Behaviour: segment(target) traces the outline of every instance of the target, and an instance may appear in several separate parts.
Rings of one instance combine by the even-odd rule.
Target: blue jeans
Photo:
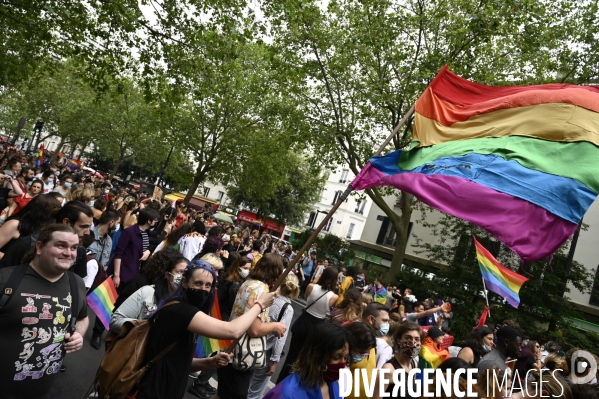
[[[254,370],[250,384],[248,392],[247,399],[259,399],[263,398],[266,389],[271,378],[271,376],[267,376],[266,374],[270,368],[271,363],[270,359],[272,352],[272,348],[266,351],[266,359],[267,359],[265,367]]]

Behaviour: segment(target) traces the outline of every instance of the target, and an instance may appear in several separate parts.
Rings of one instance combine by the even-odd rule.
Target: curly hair
[[[185,262],[186,263],[190,262],[186,258],[182,256],[180,252],[173,248],[165,246],[162,250],[153,254],[148,261],[145,268],[148,279],[154,283],[156,283],[165,277],[165,273],[173,270],[177,264]]]

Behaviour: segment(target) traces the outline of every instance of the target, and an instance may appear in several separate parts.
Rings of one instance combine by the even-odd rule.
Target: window
[[[320,200],[321,202],[325,200],[325,194],[326,188],[322,188],[321,192],[320,193]]]
[[[353,231],[355,227],[355,225],[354,223],[350,223],[346,236],[346,239],[351,239],[352,237]]]
[[[306,226],[312,227],[315,222],[316,217],[316,213],[315,212],[311,212],[308,219],[306,223]]]
[[[395,248],[397,241],[397,234],[395,230],[388,217],[384,216],[381,227],[377,238],[376,243],[387,247]],[[408,226],[408,232],[407,237],[409,238],[413,224],[411,221]]]
[[[221,201],[224,195],[224,192],[220,191],[218,191],[217,200],[217,201]]]
[[[342,191],[336,191],[335,194],[334,198],[331,205],[335,205],[341,196],[342,195]]]
[[[330,232],[333,222],[333,218],[330,218],[327,223],[324,227],[324,229],[325,231]]]
[[[362,201],[358,201],[356,204],[355,212],[361,214],[359,215],[363,215],[367,200],[363,200]]]
[[[203,196],[207,198],[209,194],[210,190],[210,188],[206,187],[204,187],[204,192]]]
[[[339,182],[345,184],[348,180],[348,176],[349,170],[347,169],[343,169],[341,175]]]

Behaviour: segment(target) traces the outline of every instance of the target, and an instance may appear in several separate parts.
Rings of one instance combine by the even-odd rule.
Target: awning
[[[302,232],[301,230],[287,226],[286,229],[292,232],[297,234],[301,234]]]
[[[254,224],[260,224],[261,220],[257,218],[256,214],[249,211],[243,210],[242,210],[237,214],[237,219],[243,221]]]
[[[275,221],[271,219],[267,218],[262,220],[261,226],[265,228],[266,229],[278,231],[282,231],[283,230],[285,226],[284,225],[280,225]]]

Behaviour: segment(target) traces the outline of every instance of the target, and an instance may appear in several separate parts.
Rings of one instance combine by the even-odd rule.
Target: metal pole
[[[342,194],[334,205],[329,211],[321,222],[301,248],[290,262],[284,272],[274,284],[275,290],[278,289],[287,276],[299,261],[302,254],[308,250],[320,232],[331,218],[335,212],[347,198],[353,190],[353,186],[349,185],[347,188]],[[380,155],[384,149],[397,133],[402,126],[407,122],[410,117],[414,114],[415,106],[413,105],[391,133],[379,148],[375,154],[376,155]],[[225,351],[227,353],[232,353],[232,352],[239,341],[239,339],[235,339]],[[318,214],[320,212],[317,212],[315,218]]]
[[[489,310],[488,309],[488,314],[489,318],[491,316],[490,311],[490,307],[489,305],[487,292],[486,285],[484,279],[484,277],[480,277],[482,278],[484,290],[486,302],[487,307]]]
[[[18,126],[17,127],[17,132],[12,141],[12,145],[14,146],[18,140],[19,138],[20,132],[23,128],[26,122],[26,118],[24,117],[22,117],[19,122]]]

